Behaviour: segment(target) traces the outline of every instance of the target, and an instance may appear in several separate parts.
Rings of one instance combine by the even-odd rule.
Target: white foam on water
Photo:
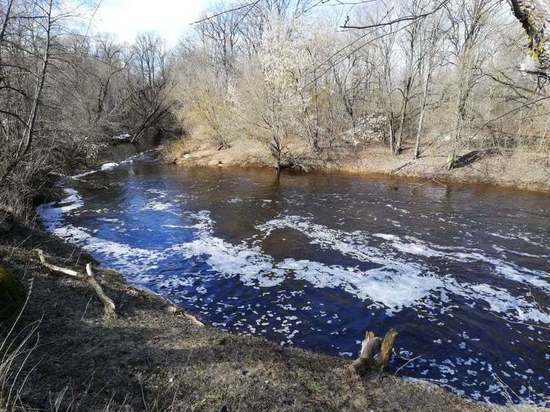
[[[371,300],[375,306],[385,308],[388,316],[405,308],[413,306],[429,296],[431,292],[444,286],[444,281],[432,275],[422,275],[411,267],[406,268],[395,264],[391,264],[384,267],[362,271],[356,269],[333,265],[329,266],[321,263],[304,260],[285,259],[278,267],[292,272],[295,278],[306,281],[314,288],[326,288],[341,289],[362,300]]]
[[[202,211],[191,216],[195,222],[193,226],[197,231],[195,240],[174,246],[165,251],[166,255],[180,255],[186,259],[201,257],[219,277],[238,277],[243,284],[248,286],[267,288],[279,285],[288,277],[303,280],[313,287],[342,289],[360,299],[372,301],[373,306],[384,308],[390,314],[411,306],[428,296],[432,290],[443,288],[445,281],[431,274],[422,274],[420,269],[409,263],[387,262],[384,267],[363,271],[356,269],[305,260],[286,259],[276,263],[273,258],[263,252],[259,246],[250,245],[245,242],[238,244],[232,244],[212,234],[213,223],[207,211]],[[356,252],[351,246],[349,252]]]
[[[298,216],[284,216],[279,218],[273,219],[261,225],[255,227],[263,233],[266,238],[275,230],[291,228],[299,231],[308,237],[311,243],[321,246],[321,247],[338,251],[343,254],[357,259],[363,261],[368,261],[379,264],[386,264],[387,261],[382,253],[378,248],[370,246],[367,240],[360,231],[350,232],[346,232],[329,228],[325,226],[312,223],[309,219]]]
[[[172,204],[168,202],[164,202],[157,200],[150,200],[141,210],[147,211],[145,210],[160,211],[165,211],[170,209],[174,206]]]
[[[75,189],[69,188],[65,188],[64,191],[67,196],[58,202],[52,202],[41,205],[37,208],[37,211],[41,217],[47,229],[51,231],[60,225],[63,219],[63,215],[71,211],[81,208],[83,205],[83,201],[79,193]]]
[[[395,235],[375,233],[372,236],[384,239],[391,242],[391,246],[395,249],[403,253],[411,254],[419,256],[430,257],[442,257],[447,255],[446,253],[438,251],[428,246],[424,243],[419,241],[411,242],[406,243],[402,241],[400,237]]]
[[[205,262],[215,271],[219,273],[223,276],[231,277],[238,276],[243,284],[248,286],[271,287],[281,284],[284,280],[284,272],[278,269],[274,266],[272,258],[262,253],[260,249],[256,247],[250,247],[246,244],[238,245],[231,244],[219,238],[211,236],[204,236],[193,241],[171,248],[172,251],[176,251],[188,258],[195,256],[206,256]]]
[[[485,304],[489,310],[512,320],[550,323],[550,316],[522,297],[512,295],[508,291],[485,284],[460,283],[450,276],[437,276],[419,262],[409,262],[369,245],[369,235],[360,231],[345,232],[312,223],[310,219],[297,216],[284,216],[269,221],[256,227],[267,237],[276,229],[293,228],[307,236],[312,244],[316,244],[326,249],[334,250],[361,261],[379,264],[381,267],[361,272],[353,268],[346,268],[339,266],[327,266],[317,262],[285,260],[282,267],[293,270],[300,279],[307,280],[315,287],[335,287],[340,288],[363,300],[369,299],[386,307],[389,314],[407,307],[422,306],[432,310],[442,306],[449,302],[449,294],[459,296],[474,305]],[[478,253],[451,252],[452,248],[430,246],[410,236],[405,238],[415,242],[405,242],[398,236],[391,234],[381,234],[377,233],[370,236],[386,240],[395,249],[402,253],[430,257],[437,257],[460,261],[481,261],[493,265],[497,274],[503,275],[508,279],[537,286],[545,289],[550,285],[541,277],[547,274],[523,268],[519,269],[498,259],[487,257]]]
[[[430,245],[420,240],[410,236],[405,237],[405,239],[413,242],[404,242],[402,238],[389,234],[377,234],[371,235],[389,241],[389,245],[400,252],[407,254],[426,257],[436,257],[458,262],[482,262],[493,266],[494,273],[513,281],[530,284],[539,288],[550,291],[550,283],[544,279],[549,279],[550,274],[545,272],[532,270],[527,268],[521,268],[512,263],[506,262],[500,259],[483,255],[479,250],[469,250],[462,248],[452,248],[433,245]]]
[[[550,316],[522,297],[514,296],[505,290],[485,284],[460,283],[448,275],[443,276],[433,273],[419,262],[409,262],[370,244],[369,236],[359,231],[347,232],[332,229],[313,223],[308,219],[296,216],[286,216],[271,220],[257,227],[267,237],[273,230],[291,227],[305,234],[312,243],[364,262],[375,263],[378,267],[365,270],[337,265],[328,265],[320,262],[288,258],[278,262],[264,252],[258,244],[241,243],[233,244],[213,235],[214,223],[208,211],[204,210],[190,215],[193,224],[186,227],[197,231],[192,241],[170,247],[162,251],[134,248],[127,245],[97,238],[80,228],[69,226],[55,228],[54,233],[73,243],[79,244],[87,251],[100,254],[114,262],[116,268],[126,273],[137,276],[157,267],[160,261],[173,256],[181,256],[187,259],[201,257],[219,277],[238,277],[245,286],[268,288],[282,284],[288,277],[304,281],[312,287],[343,290],[373,306],[385,309],[387,314],[391,315],[404,309],[422,307],[433,312],[448,304],[450,295],[460,296],[472,305],[485,304],[484,309],[497,313],[508,319],[550,323]],[[499,272],[508,278],[520,282],[526,281],[526,274],[519,272],[516,268],[497,259],[486,257],[478,253],[446,252],[422,242],[405,242],[400,237],[390,234],[375,234],[370,237],[383,239],[399,252],[428,257],[442,257],[464,261],[481,261],[492,264]],[[166,210],[172,205],[154,200],[147,205],[150,210]],[[68,190],[67,202],[81,206],[81,200],[76,191]],[[540,287],[547,287],[546,282],[537,277],[530,277],[530,282]],[[141,275],[140,282],[148,281],[151,275]],[[69,204],[68,210],[73,210]]]
[[[120,223],[120,220],[116,218],[98,218],[95,220],[108,223]]]
[[[193,226],[197,231],[197,238],[193,241],[174,246],[169,249],[169,253],[177,253],[188,259],[197,256],[204,256],[207,264],[222,276],[231,277],[238,276],[243,284],[250,286],[271,287],[281,284],[284,280],[284,272],[276,268],[271,257],[262,253],[259,247],[251,247],[245,243],[235,245],[227,242],[220,238],[212,235],[213,222],[210,217],[208,211],[201,211],[190,216],[197,222]]]
[[[75,189],[69,188],[65,188],[64,191],[67,196],[58,203],[64,205],[59,208],[62,213],[66,213],[73,210],[80,208],[84,205],[83,201],[79,193]]]
[[[71,225],[55,228],[53,233],[71,243],[79,245],[86,251],[99,254],[113,262],[114,268],[122,271],[126,274],[135,276],[136,275],[158,267],[157,264],[164,256],[160,251],[131,247],[125,244],[98,238],[90,234],[83,229]]]
[[[530,284],[550,292],[550,283],[546,281],[550,275],[550,274],[541,271],[537,271],[526,268],[520,268],[516,265],[512,263],[506,262],[496,258],[488,257],[479,253],[474,252],[470,253],[457,252],[446,255],[449,259],[453,259],[459,261],[474,261],[483,262],[492,265],[494,268],[495,273],[501,275],[510,280],[518,282]]]
[[[115,168],[120,165],[118,163],[110,162],[103,164],[100,168],[101,171],[107,171],[111,170]]]
[[[481,300],[485,302],[490,306],[490,311],[506,315],[512,313],[514,318],[520,321],[532,321],[546,324],[550,324],[550,313],[544,313],[532,304],[528,302],[522,297],[513,296],[504,289],[494,287],[484,284],[478,284],[476,285],[469,285],[468,289],[474,292],[473,296],[475,296],[477,300]]]

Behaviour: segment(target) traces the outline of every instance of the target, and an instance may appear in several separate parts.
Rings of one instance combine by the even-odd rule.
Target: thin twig
[[[399,372],[401,370],[407,366],[407,365],[411,363],[417,359],[421,358],[422,355],[419,355],[415,357],[410,359],[405,363],[398,368],[395,372],[394,374],[396,377]]]
[[[190,23],[192,25],[198,24],[212,19],[222,15],[238,11],[249,7],[251,8],[256,6],[261,0],[258,0],[242,5],[241,6],[219,12]]]

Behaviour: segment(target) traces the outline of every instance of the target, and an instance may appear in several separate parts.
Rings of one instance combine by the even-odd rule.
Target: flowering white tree
[[[266,143],[274,159],[278,175],[287,162],[287,146],[289,138],[298,135],[299,121],[304,110],[307,100],[301,92],[305,84],[303,73],[307,65],[306,54],[303,47],[304,39],[296,20],[285,21],[278,17],[274,17],[270,20],[269,27],[264,36],[258,53],[255,67],[250,68],[245,75],[239,88],[239,92],[235,97],[235,105],[240,115],[247,123],[248,133]]]

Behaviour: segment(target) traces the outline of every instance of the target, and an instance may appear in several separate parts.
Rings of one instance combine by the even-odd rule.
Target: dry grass
[[[8,411],[20,409],[26,409],[21,397],[27,381],[32,371],[36,365],[29,368],[29,359],[38,346],[39,340],[37,332],[40,326],[41,320],[30,322],[24,325],[19,324],[24,311],[28,304],[32,290],[32,283],[30,283],[28,288],[27,297],[22,308],[15,318],[10,323],[4,324],[0,324],[0,411]]]

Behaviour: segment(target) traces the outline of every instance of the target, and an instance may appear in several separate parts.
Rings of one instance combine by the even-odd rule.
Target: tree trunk
[[[388,116],[388,122],[389,140],[389,144],[391,153],[394,154],[394,137],[395,135],[393,121],[393,112],[390,112]]]
[[[52,12],[53,0],[50,0],[48,4],[48,10],[46,15],[47,19],[46,26],[46,42],[44,50],[42,66],[38,77],[38,81],[29,116],[24,137],[19,144],[16,156],[16,160],[25,155],[29,150],[32,143],[32,139],[37,116],[38,109],[46,77],[50,56],[51,37],[52,19]]]
[[[420,111],[417,130],[415,147],[413,159],[418,159],[420,155],[420,143],[426,106],[427,104],[427,100],[429,92],[429,86],[431,79],[431,68],[430,68],[425,80],[424,88],[422,98]]]
[[[366,332],[364,340],[362,342],[359,358],[354,361],[350,366],[350,370],[360,375],[363,375],[372,370],[378,369],[382,371],[388,368],[395,340],[398,334],[396,330],[392,328],[386,334],[383,339],[379,337],[375,336],[374,332],[370,331]]]
[[[4,38],[7,26],[11,16],[11,11],[13,4],[14,0],[10,0],[8,3],[5,13],[5,17],[0,32],[0,43],[2,43]]]
[[[538,66],[535,73],[544,77],[550,80],[550,4],[545,0],[511,0],[512,10],[515,17],[519,20],[527,34],[529,39],[529,46],[531,57]]]
[[[400,123],[399,130],[397,136],[395,150],[395,154],[400,154],[402,147],[402,142],[404,123],[405,125],[406,113],[410,95],[410,91],[412,83],[412,78],[413,77],[409,76],[406,85],[405,90],[403,96],[403,102],[400,119]]]

